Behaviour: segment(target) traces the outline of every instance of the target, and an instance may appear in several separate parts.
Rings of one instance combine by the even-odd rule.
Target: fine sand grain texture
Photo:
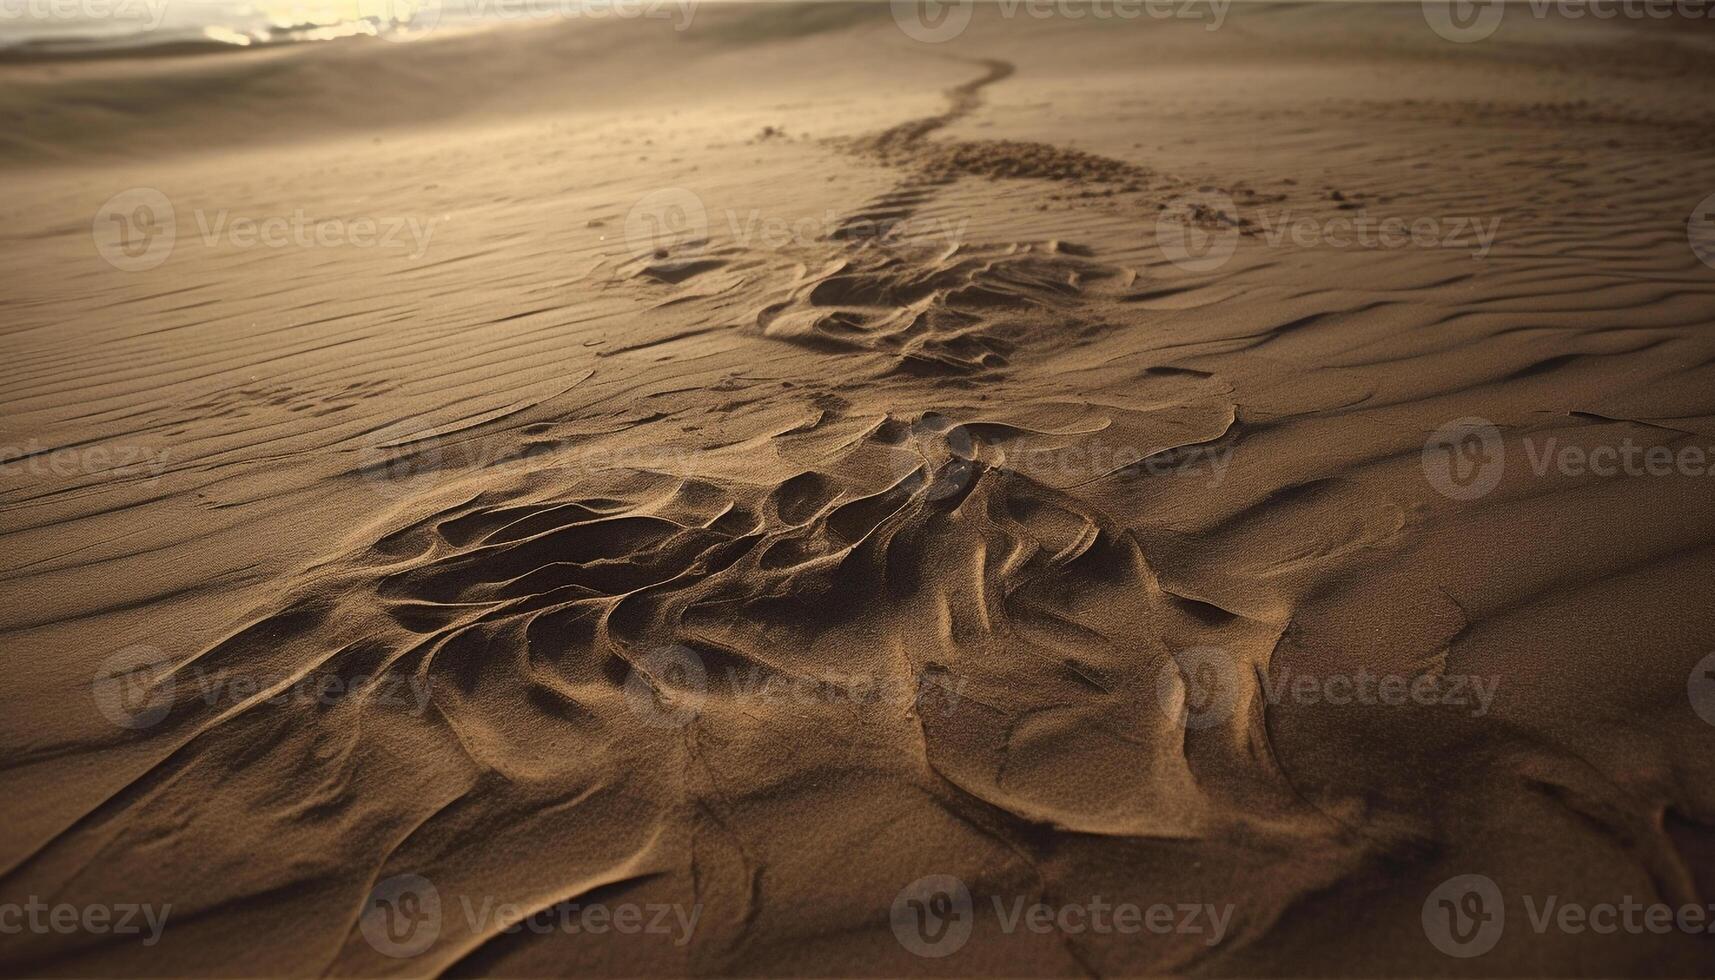
[[[1715,936],[1697,927],[1572,929],[1543,906],[1708,908],[1715,898],[1715,374],[1715,34],[1704,25],[1539,17],[1514,7],[1491,38],[1450,42],[1416,5],[1243,5],[1203,17],[1037,18],[981,6],[956,38],[926,44],[885,5],[702,5],[685,31],[669,19],[580,19],[236,52],[0,63],[0,430],[2,906],[132,907],[142,934],[83,923],[0,935],[4,974],[75,976],[1712,975]]]

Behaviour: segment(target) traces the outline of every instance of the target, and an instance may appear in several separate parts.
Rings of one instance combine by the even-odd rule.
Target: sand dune
[[[1710,171],[1708,33],[1519,15],[1481,45],[1445,41],[1416,6],[1235,6],[1223,21],[1029,19],[982,7],[955,41],[915,42],[884,6],[704,6],[686,32],[653,20],[559,23],[227,54],[0,64],[4,369],[5,813],[0,902],[171,906],[156,941],[86,929],[8,934],[0,962],[16,975],[1708,975],[1710,934],[1532,928],[1538,903],[1715,904],[1715,703],[1698,697],[1715,624],[1715,483],[1682,460],[1715,446],[1715,270],[1692,248]],[[1448,955],[1429,922],[1444,882],[1481,874],[1506,895],[1505,933],[1478,956]],[[1029,929],[1009,909],[1167,905],[1168,929]],[[1609,475],[1590,463],[1626,445],[1676,462]],[[911,932],[939,908],[969,937]]]

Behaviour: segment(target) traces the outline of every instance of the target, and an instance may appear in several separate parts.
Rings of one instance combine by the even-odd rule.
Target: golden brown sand
[[[171,905],[157,942],[86,928],[0,936],[5,973],[69,975],[1598,975],[1715,973],[1715,935],[1532,927],[1541,903],[1715,903],[1715,702],[1694,668],[1715,648],[1715,479],[1689,472],[1597,474],[1545,453],[1715,447],[1715,271],[1691,250],[1686,223],[1714,187],[1710,33],[1523,16],[1477,45],[1438,38],[1418,7],[1238,6],[1223,23],[977,17],[956,41],[922,44],[879,6],[702,9],[686,33],[654,20],[567,23],[231,54],[1,65],[0,344],[5,677],[0,903]],[[1481,956],[1450,956],[1432,940],[1444,881],[1481,874],[1505,896],[1505,933]],[[1168,930],[1006,926],[1016,904],[1172,907]],[[385,926],[432,914],[406,874],[433,886],[433,934],[419,949]],[[592,906],[646,925],[597,931],[576,916]],[[949,912],[969,938],[938,946],[934,916]],[[509,907],[553,927],[507,929]]]

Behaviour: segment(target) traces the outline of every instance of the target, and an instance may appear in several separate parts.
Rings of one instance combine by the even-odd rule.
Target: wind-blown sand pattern
[[[575,22],[214,56],[0,65],[4,367],[5,815],[0,902],[171,904],[159,942],[85,931],[8,934],[0,964],[18,975],[1710,975],[1715,935],[1534,930],[1524,902],[1715,904],[1715,709],[1697,685],[1715,633],[1715,480],[1682,472],[1611,477],[1531,464],[1544,447],[1715,447],[1715,272],[1687,243],[1687,220],[1715,187],[1710,161],[1710,34],[1510,14],[1493,40],[1452,45],[1411,6],[1237,6],[1223,24],[1010,19],[987,7],[949,44],[911,41],[883,5],[702,8],[683,34],[658,21]],[[92,244],[91,215],[133,186],[170,199],[177,242],[155,268],[117,268]],[[1481,873],[1508,895],[1504,937],[1478,958],[1449,957],[1428,935],[1438,885]],[[1183,905],[1202,927],[1136,933],[1003,927],[1010,903]],[[1426,440],[1470,417],[1494,424],[1507,462],[1485,493],[1439,490]],[[311,220],[398,222],[394,246],[244,245],[227,228],[300,210]],[[948,874],[968,888],[970,938],[928,957],[904,937],[911,883]],[[440,908],[432,941],[409,951],[376,939],[375,899],[402,874],[432,882]],[[592,905],[666,910],[667,933],[510,929],[500,905],[527,916]],[[1296,677],[1427,679],[1440,700],[1344,704],[1279,695]],[[1434,219],[1444,247],[1351,245],[1326,230],[1349,218]],[[1324,231],[1306,244],[1278,226],[1299,218]],[[145,689],[113,693],[141,665]]]

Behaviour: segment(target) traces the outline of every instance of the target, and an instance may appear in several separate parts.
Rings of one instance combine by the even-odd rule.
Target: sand
[[[561,22],[242,52],[0,63],[0,303],[4,692],[0,904],[137,906],[166,916],[155,938],[112,928],[26,929],[0,939],[8,975],[1709,975],[1715,938],[1698,931],[1535,927],[1542,905],[1715,903],[1715,614],[1715,483],[1680,455],[1715,447],[1715,269],[1692,250],[1686,226],[1714,186],[1709,31],[1519,15],[1477,44],[1438,37],[1418,6],[1235,6],[1223,20],[976,17],[944,44],[908,38],[884,4],[814,7],[700,7],[688,31],[652,19]],[[1507,913],[1449,925],[1492,885]],[[1101,906],[1134,908],[1138,928],[1091,926]],[[1588,466],[1633,445],[1636,467]]]

